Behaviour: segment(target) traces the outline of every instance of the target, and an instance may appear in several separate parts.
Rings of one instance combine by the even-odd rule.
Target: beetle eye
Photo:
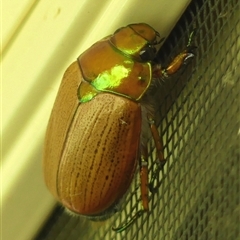
[[[146,62],[144,61],[148,62],[146,61],[151,61],[155,58],[156,54],[156,49],[150,45],[141,50],[139,54],[142,60],[142,61]]]

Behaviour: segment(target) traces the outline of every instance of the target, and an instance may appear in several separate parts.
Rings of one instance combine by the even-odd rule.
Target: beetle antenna
[[[144,213],[144,210],[141,210],[137,211],[133,217],[131,219],[121,226],[117,227],[112,227],[112,230],[118,233],[119,233],[125,230],[138,218]]]

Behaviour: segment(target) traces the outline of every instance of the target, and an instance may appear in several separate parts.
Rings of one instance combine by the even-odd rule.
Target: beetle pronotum
[[[55,198],[65,206],[69,211],[95,219],[101,220],[110,216],[114,213],[114,207],[126,192],[133,178],[138,162],[140,167],[141,194],[143,210],[136,213],[131,220],[122,226],[114,229],[116,231],[121,231],[128,227],[133,221],[145,211],[148,211],[148,157],[145,132],[141,125],[149,125],[157,151],[160,165],[164,165],[164,159],[162,145],[154,120],[154,110],[143,102],[151,102],[151,97],[148,93],[150,87],[153,83],[174,73],[190,58],[194,56],[190,45],[191,36],[186,50],[176,56],[167,68],[162,69],[160,65],[154,62],[156,54],[156,46],[160,41],[160,34],[146,23],[130,24],[130,25],[119,29],[113,34],[97,42],[79,56],[77,60],[66,70],[56,98],[49,122],[45,139],[43,163],[45,181],[48,188]],[[147,115],[143,116],[143,107]]]

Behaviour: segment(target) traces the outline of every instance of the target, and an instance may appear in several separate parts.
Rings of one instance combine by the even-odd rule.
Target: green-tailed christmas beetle
[[[70,211],[94,219],[100,220],[108,217],[113,213],[116,205],[126,192],[133,178],[138,162],[140,167],[141,194],[143,209],[135,214],[132,219],[121,227],[113,229],[120,232],[127,227],[143,212],[148,210],[148,158],[144,125],[149,126],[158,152],[159,164],[165,162],[160,138],[154,120],[154,112],[149,103],[151,96],[148,92],[149,88],[153,83],[174,73],[190,58],[194,56],[191,50],[190,41],[185,51],[176,56],[167,68],[162,69],[160,65],[154,62],[156,47],[160,40],[160,34],[150,26],[144,23],[129,25],[119,29],[113,34],[97,42],[79,56],[77,60],[71,64],[64,74],[49,121],[45,141],[43,163],[45,181],[48,188],[55,198]]]

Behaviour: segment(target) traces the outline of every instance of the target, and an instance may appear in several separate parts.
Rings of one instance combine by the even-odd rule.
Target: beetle
[[[186,49],[175,57],[171,63],[164,69],[154,61],[157,52],[156,47],[161,41],[160,34],[146,23],[130,24],[115,31],[112,35],[108,36],[97,42],[79,56],[76,61],[71,64],[64,74],[52,111],[48,125],[45,139],[43,159],[43,166],[45,183],[52,194],[65,208],[74,213],[85,216],[93,220],[101,220],[110,217],[115,211],[115,206],[124,195],[132,182],[138,162],[140,167],[141,196],[143,209],[136,213],[131,220],[122,226],[113,229],[118,232],[125,229],[139,216],[145,211],[148,211],[148,157],[146,144],[147,134],[144,126],[148,125],[152,134],[157,150],[159,163],[162,166],[165,162],[161,140],[154,119],[154,111],[146,102],[151,102],[150,86],[160,79],[166,78],[176,72],[190,58],[194,56],[190,43],[190,39]]]

